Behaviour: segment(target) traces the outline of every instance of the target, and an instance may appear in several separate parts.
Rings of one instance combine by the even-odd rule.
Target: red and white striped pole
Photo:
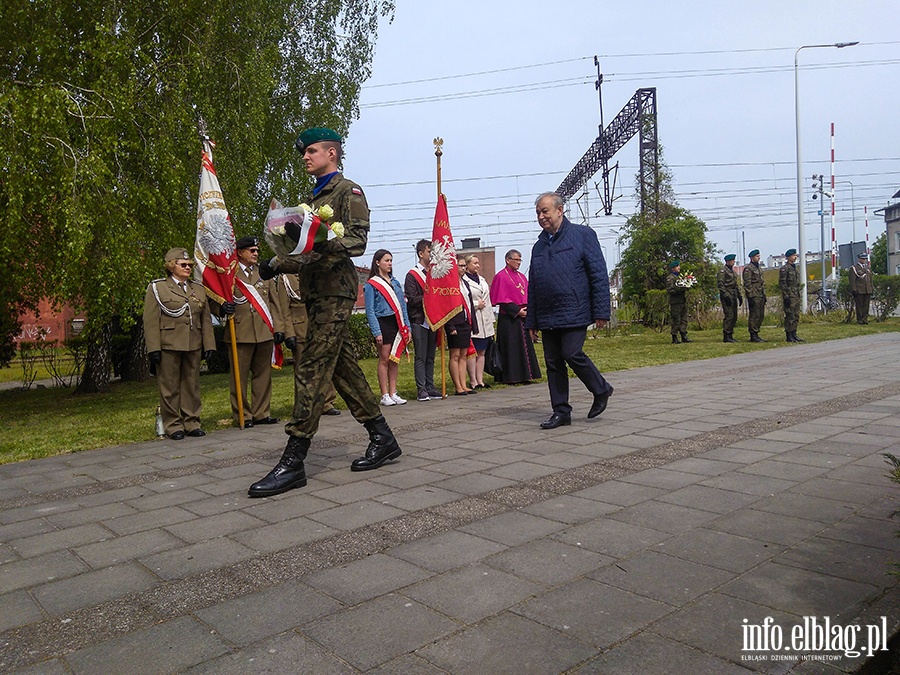
[[[832,263],[831,276],[832,280],[836,279],[837,271],[836,272],[837,251],[835,221],[835,157],[834,134],[834,121],[831,124],[831,265]]]

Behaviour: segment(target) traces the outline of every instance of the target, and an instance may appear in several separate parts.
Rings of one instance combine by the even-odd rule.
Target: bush
[[[350,338],[358,358],[362,359],[377,357],[374,340],[365,315],[364,313],[356,313],[351,315],[350,320]]]
[[[894,312],[900,304],[900,277],[896,276],[882,275],[874,275],[873,280],[874,292],[872,296],[872,308],[877,321],[882,322]]]

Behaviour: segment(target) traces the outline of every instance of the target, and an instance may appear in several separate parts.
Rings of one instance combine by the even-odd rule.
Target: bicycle
[[[825,315],[830,311],[839,310],[841,306],[836,297],[836,291],[826,288],[825,289],[819,288],[815,294],[815,300],[809,305],[809,312],[814,315],[818,316]]]

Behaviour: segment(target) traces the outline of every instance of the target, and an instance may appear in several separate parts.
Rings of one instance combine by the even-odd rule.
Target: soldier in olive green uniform
[[[723,324],[723,343],[737,343],[733,336],[737,315],[738,306],[743,304],[737,275],[734,270],[736,254],[729,254],[724,257],[725,264],[717,276],[717,283],[724,315]]]
[[[681,342],[687,343],[692,342],[687,335],[687,317],[686,288],[679,285],[678,279],[680,272],[680,260],[674,260],[669,263],[670,272],[666,277],[666,286],[670,308],[670,325],[672,344],[679,344],[678,336],[680,332]]]
[[[757,248],[749,252],[750,261],[743,269],[743,284],[748,303],[748,324],[750,336],[750,342],[758,343],[765,342],[759,335],[760,328],[765,315],[766,299],[763,275],[759,264],[760,252]]]
[[[308,331],[308,317],[306,307],[299,290],[299,280],[297,274],[282,274],[275,279],[275,291],[276,299],[283,322],[285,336],[284,343],[291,351],[293,355],[293,363],[295,370],[302,359],[302,353],[306,344]],[[337,394],[333,384],[329,383],[323,415],[340,415],[340,410],[335,405]]]
[[[199,377],[201,354],[208,360],[215,351],[215,340],[208,303],[204,287],[190,279],[193,264],[185,248],[172,248],[165,255],[167,277],[152,281],[148,286],[144,302],[143,319],[146,345],[151,366],[156,373],[160,397],[160,410],[166,434],[174,440],[182,440],[185,436],[200,437],[206,435],[200,426],[201,407]]]
[[[214,311],[218,316],[229,315],[234,324],[243,409],[244,427],[249,428],[255,425],[277,423],[278,419],[271,416],[270,411],[272,387],[272,361],[274,346],[284,341],[284,329],[281,315],[270,297],[275,286],[274,282],[260,278],[258,259],[259,253],[258,240],[255,236],[246,236],[237,240],[235,245],[239,263],[234,277],[254,288],[260,300],[268,308],[273,326],[272,330],[236,283],[234,290],[234,302],[227,302],[221,305],[213,303]],[[235,377],[230,377],[232,411],[235,423],[239,425],[239,405],[236,392]],[[231,330],[225,330],[225,340],[229,345],[229,360],[233,358],[231,347]],[[232,362],[232,375],[236,370]]]
[[[381,412],[378,401],[359,366],[350,337],[349,319],[358,293],[359,278],[351,258],[364,254],[369,230],[369,211],[362,188],[342,176],[338,170],[342,149],[340,136],[331,129],[313,128],[301,133],[295,146],[303,155],[306,171],[316,178],[311,205],[314,210],[329,204],[334,210],[333,220],[344,224],[345,236],[314,244],[313,252],[320,257],[304,263],[292,256],[285,259],[276,257],[264,265],[264,276],[286,273],[298,273],[300,294],[305,299],[308,317],[307,341],[295,371],[295,397],[292,417],[285,428],[290,437],[280,461],[266,477],[251,486],[248,493],[251,497],[269,496],[306,485],[304,462],[325,405],[329,383],[333,383],[355,419],[363,424],[369,433],[370,442],[363,457],[352,461],[351,470],[359,471],[373,469],[401,455],[401,449]],[[299,240],[299,227],[290,225],[285,227],[290,237]]]
[[[849,274],[849,285],[855,306],[857,322],[860,326],[868,324],[869,307],[874,288],[872,274],[868,264],[868,255],[864,252],[857,255],[858,261],[851,268]]]
[[[796,267],[797,251],[792,248],[785,252],[786,261],[781,268],[779,274],[779,287],[781,291],[784,310],[784,324],[787,342],[805,342],[797,336],[797,330],[801,308],[801,288],[799,272]]]

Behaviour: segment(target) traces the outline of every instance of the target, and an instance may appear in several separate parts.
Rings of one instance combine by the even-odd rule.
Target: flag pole
[[[437,198],[439,202],[442,194],[441,173],[441,162],[443,139],[437,136],[433,142],[435,148],[436,164],[437,186]],[[437,341],[440,347],[441,381],[441,388],[442,398],[447,398],[446,376],[445,353],[445,347],[446,341],[440,333],[437,337]],[[443,327],[438,329],[446,334]]]
[[[231,339],[232,369],[235,382],[235,391],[238,404],[238,416],[239,428],[244,429],[245,422],[243,411],[243,403],[238,356],[236,345],[236,336],[233,317],[226,314],[226,322],[229,326]],[[210,138],[207,132],[207,126],[204,118],[201,116],[198,122],[198,127],[201,137],[203,148],[211,157]],[[232,296],[234,286],[232,281]]]

